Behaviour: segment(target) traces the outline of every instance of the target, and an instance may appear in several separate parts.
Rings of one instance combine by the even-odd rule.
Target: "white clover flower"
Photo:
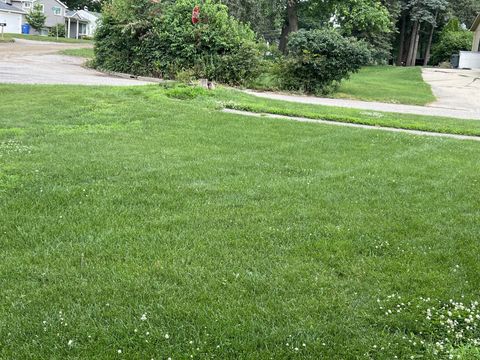
[[[140,320],[142,321],[146,321],[147,320],[147,316],[145,312],[141,317]]]
[[[118,354],[121,354],[122,352],[121,348],[120,350],[119,348],[117,351]]]
[[[69,340],[68,342],[68,346],[73,346],[73,340]]]
[[[170,338],[169,334],[165,334],[165,339],[169,339]]]

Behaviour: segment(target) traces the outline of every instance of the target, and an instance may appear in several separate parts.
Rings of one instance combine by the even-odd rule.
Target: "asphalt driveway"
[[[0,43],[0,83],[35,84],[63,84],[96,85],[124,86],[141,85],[148,84],[148,82],[140,81],[133,79],[126,79],[105,74],[82,66],[85,61],[83,58],[60,55],[58,52],[66,49],[74,49],[89,47],[93,46],[89,44],[78,44],[32,41],[20,39],[16,39],[15,43]]]

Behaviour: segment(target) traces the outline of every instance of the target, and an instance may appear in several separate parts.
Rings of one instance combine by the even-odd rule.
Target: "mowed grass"
[[[258,113],[273,114],[289,116],[328,120],[332,121],[413,130],[453,134],[480,136],[480,120],[461,119],[431,116],[423,116],[408,114],[390,113],[374,111],[306,104],[266,99],[228,89],[219,89],[216,96],[222,100],[222,106],[227,108],[248,111]]]
[[[15,34],[9,33],[5,33],[7,34],[4,34],[5,39],[21,39],[37,41],[55,42],[64,43],[78,43],[93,44],[93,41],[91,40],[78,39],[66,38],[59,37],[59,38],[47,36],[35,35]]]
[[[177,100],[178,94],[155,86],[132,88],[0,85],[0,290],[0,358],[9,359],[204,359],[379,359],[406,358],[441,359],[448,354],[434,343],[454,338],[440,323],[436,309],[429,321],[427,308],[448,306],[450,299],[468,304],[479,299],[480,212],[479,143],[405,135],[233,115],[216,111],[216,93],[192,92],[191,100]],[[472,342],[479,336],[477,328],[444,345],[450,353],[475,358],[478,352]]]
[[[60,53],[64,55],[71,56],[89,58],[87,59],[92,59],[94,56],[94,50],[91,48],[82,48],[78,49],[66,49],[61,51]]]
[[[342,81],[337,91],[329,95],[329,97],[390,103],[417,105],[425,105],[435,101],[436,99],[432,92],[430,85],[424,81],[422,77],[421,68],[417,67],[373,66],[369,66],[361,69],[358,73],[352,74],[350,78]],[[262,91],[278,91],[280,88],[280,84],[275,74],[266,72],[250,83],[247,87]]]
[[[418,67],[375,66],[362,68],[358,73],[352,75],[351,78],[342,82],[340,87],[333,97],[338,98],[343,98],[391,103],[418,105],[425,105],[435,101],[436,99],[432,92],[430,85],[425,82],[422,77],[422,70]]]

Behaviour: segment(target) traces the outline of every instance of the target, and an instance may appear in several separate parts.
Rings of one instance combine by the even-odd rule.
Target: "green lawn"
[[[64,55],[79,57],[83,57],[85,58],[92,59],[94,56],[94,50],[91,48],[83,48],[79,49],[70,49],[62,50],[60,53]]]
[[[16,34],[6,33],[8,34],[4,34],[5,39],[24,39],[38,41],[56,42],[65,43],[82,43],[91,44],[94,42],[91,40],[78,39],[64,38],[59,38],[47,36],[34,35],[30,35]]]
[[[273,100],[265,99],[231,90],[219,89],[216,96],[222,100],[222,106],[232,109],[243,110],[259,113],[267,113],[282,115],[304,117],[314,119],[321,119],[342,122],[388,127],[404,129],[456,134],[480,136],[480,121],[476,120],[458,119],[429,116],[423,116],[404,114],[379,112],[373,111],[305,104]]]
[[[392,103],[419,105],[425,105],[436,100],[429,85],[422,80],[421,68],[417,67],[372,66],[361,69],[357,74],[353,74],[350,79],[343,82],[338,90],[333,96],[337,98],[344,98]]]
[[[0,85],[0,290],[0,359],[207,359],[411,359],[445,359],[449,353],[477,360],[480,353],[474,344],[480,335],[477,305],[470,303],[480,299],[480,205],[479,166],[480,143],[423,137],[219,113],[216,102],[228,97],[221,92],[166,90],[157,86],[130,88]],[[452,332],[442,323],[453,317],[457,324]]]
[[[421,68],[417,67],[372,66],[363,68],[357,73],[352,75],[350,79],[342,81],[338,90],[329,97],[338,98],[343,98],[367,101],[374,101],[390,103],[417,105],[425,105],[435,101],[436,99],[432,92],[430,85],[424,82],[421,73]],[[249,84],[248,87],[253,89],[279,91],[279,84],[274,74],[264,73],[257,79]]]

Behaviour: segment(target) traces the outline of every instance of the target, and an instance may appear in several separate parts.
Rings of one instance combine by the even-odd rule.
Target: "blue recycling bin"
[[[23,24],[22,27],[22,34],[29,34],[30,30],[30,25],[28,24]]]

